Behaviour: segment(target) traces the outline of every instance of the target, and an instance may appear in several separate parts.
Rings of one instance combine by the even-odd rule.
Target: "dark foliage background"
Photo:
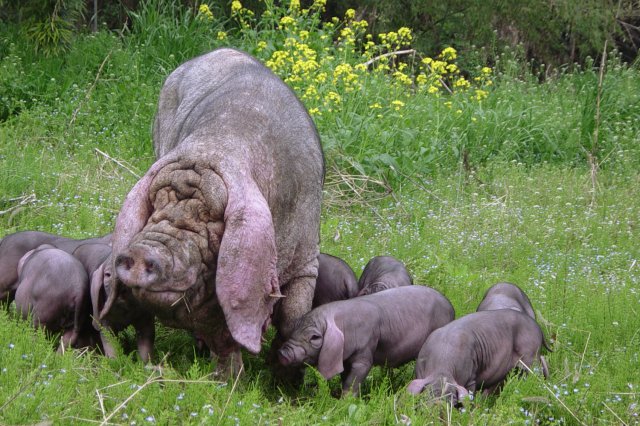
[[[355,9],[359,18],[367,20],[373,34],[407,26],[415,32],[414,47],[427,54],[441,51],[444,46],[453,46],[461,52],[474,52],[474,55],[462,55],[472,60],[476,56],[477,62],[490,63],[505,48],[519,47],[525,59],[536,65],[546,64],[548,70],[577,63],[582,65],[589,57],[596,58],[601,54],[605,41],[620,51],[624,60],[630,62],[636,60],[640,43],[640,0],[523,0],[519,1],[493,0],[434,0],[428,1],[396,0],[328,0],[324,19],[343,15],[348,8]],[[129,13],[138,11],[143,2],[136,0],[28,0],[22,1],[0,0],[0,21],[18,23],[34,41],[36,48],[47,54],[56,54],[68,47],[72,41],[74,32],[91,29],[97,11],[97,25],[118,30],[132,26]],[[208,5],[224,13],[229,13],[231,1],[209,1]],[[242,5],[258,12],[265,7],[260,0],[246,0]],[[201,1],[195,0],[175,1],[179,7],[197,9]]]

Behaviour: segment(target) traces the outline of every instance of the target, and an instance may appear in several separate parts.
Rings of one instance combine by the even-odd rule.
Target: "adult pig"
[[[313,308],[330,302],[349,299],[356,296],[358,292],[357,281],[355,274],[349,265],[343,260],[337,257],[324,253],[320,253],[318,257],[318,272],[313,302]]]
[[[363,271],[358,282],[359,291],[358,296],[370,294],[385,290],[391,288],[412,285],[413,281],[404,264],[397,259],[391,256],[376,256],[368,262]]]
[[[506,282],[501,282],[494,285],[487,290],[480,304],[476,311],[485,311],[501,309],[511,309],[522,312],[534,319],[536,318],[534,310],[528,297],[519,287],[514,284]]]
[[[43,327],[48,333],[61,333],[61,339],[63,347],[82,347],[97,343],[96,333],[90,326],[88,319],[90,309],[88,276],[82,264],[72,255],[51,245],[46,244],[26,253],[19,262],[18,271],[18,286],[15,297],[16,309],[26,320],[31,313],[33,325]]]
[[[261,350],[261,336],[272,318],[281,336],[289,335],[295,320],[311,309],[318,265],[320,208],[324,169],[322,152],[317,132],[309,115],[291,90],[259,61],[240,51],[223,48],[193,59],[178,67],[167,79],[161,91],[153,135],[156,162],[129,193],[118,216],[113,238],[113,270],[117,278],[103,310],[104,316],[123,287],[129,288],[135,297],[166,325],[190,330],[213,350],[224,373],[241,368],[240,346],[255,354]]]
[[[378,293],[330,303],[317,307],[301,318],[290,338],[278,352],[281,365],[294,366],[306,363],[316,366],[324,378],[328,379],[341,372],[343,394],[351,391],[357,395],[360,385],[373,365],[399,366],[416,358],[424,342],[432,331],[454,320],[454,309],[448,300],[436,290],[423,286],[410,286],[391,289]]]
[[[483,388],[485,393],[491,393],[501,384],[512,369],[519,366],[520,362],[530,369],[535,362],[541,363],[540,352],[543,342],[543,334],[535,320],[523,313],[510,309],[476,312],[462,317],[436,330],[426,339],[418,356],[415,371],[416,378],[408,386],[409,393],[417,394],[428,388],[434,397],[446,396],[456,405],[465,396],[479,388]],[[542,363],[544,376],[548,376],[546,365]]]
[[[110,239],[110,234],[103,237],[83,240],[77,240],[39,231],[21,231],[5,236],[0,242],[0,301],[9,304],[13,301],[17,287],[18,275],[18,264],[21,258],[29,251],[35,249],[41,245],[50,244],[67,252],[71,253],[80,245],[87,242],[103,242],[108,243]]]

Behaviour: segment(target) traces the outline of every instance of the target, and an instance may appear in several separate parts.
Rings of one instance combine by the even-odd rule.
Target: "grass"
[[[476,399],[461,412],[450,412],[452,423],[493,424],[533,422],[575,424],[635,422],[640,374],[637,368],[640,322],[637,312],[640,271],[636,234],[640,214],[638,177],[603,173],[601,197],[597,207],[590,208],[588,170],[543,166],[531,168],[508,164],[476,174],[483,184],[454,174],[424,182],[425,189],[407,189],[392,198],[342,211],[326,207],[322,222],[322,250],[342,257],[359,273],[372,255],[391,254],[405,261],[416,282],[436,287],[452,301],[458,315],[474,311],[486,287],[502,279],[518,283],[530,296],[546,335],[553,341],[554,353],[547,354],[552,376],[545,383],[537,373],[524,378],[511,377],[500,396]],[[335,399],[330,395],[341,386],[335,378],[328,383],[310,370],[301,389],[279,389],[262,357],[246,356],[247,371],[237,383],[219,383],[205,376],[212,370],[208,360],[195,354],[189,334],[159,327],[155,360],[160,369],[145,367],[135,359],[132,331],[120,339],[124,353],[113,361],[90,353],[53,354],[53,343],[11,314],[0,314],[0,357],[3,361],[0,420],[7,424],[76,419],[102,421],[106,416],[116,423],[203,423],[210,417],[223,424],[303,423],[354,424],[388,424],[407,416],[415,425],[448,420],[446,409],[406,395],[405,387],[412,377],[412,363],[393,371],[375,367],[367,380],[362,398]]]
[[[500,396],[478,397],[459,412],[409,396],[404,388],[413,376],[413,363],[394,370],[375,367],[367,378],[362,398],[332,398],[340,386],[337,377],[328,382],[309,368],[301,388],[279,387],[263,356],[245,356],[245,374],[236,382],[220,383],[210,378],[210,361],[196,353],[190,335],[158,325],[154,366],[143,366],[135,357],[133,330],[128,330],[116,341],[120,354],[115,360],[84,352],[54,353],[55,343],[10,312],[0,312],[0,424],[26,424],[50,420],[56,423],[175,424],[475,424],[625,424],[638,423],[640,328],[639,303],[640,149],[640,82],[637,67],[621,65],[614,55],[609,60],[604,81],[597,157],[600,164],[594,193],[586,152],[592,148],[598,70],[586,65],[582,71],[558,75],[540,84],[523,63],[504,56],[494,65],[489,95],[478,102],[473,91],[435,96],[396,84],[391,72],[355,71],[357,49],[336,41],[345,21],[332,30],[313,19],[276,8],[276,16],[253,21],[245,14],[204,25],[188,12],[148,5],[132,18],[139,26],[121,35],[105,32],[79,36],[65,55],[49,58],[38,56],[13,27],[0,32],[0,235],[28,229],[48,231],[79,238],[109,233],[126,193],[153,162],[150,131],[160,86],[166,75],[184,59],[223,44],[246,49],[266,61],[285,47],[285,37],[300,37],[301,29],[311,29],[308,46],[337,48],[317,57],[320,68],[312,75],[298,75],[306,84],[291,82],[302,98],[312,83],[320,97],[303,99],[314,115],[324,146],[332,185],[327,186],[321,228],[321,250],[344,258],[358,274],[372,256],[390,254],[404,261],[417,283],[432,286],[450,298],[458,316],[474,311],[486,288],[500,280],[519,284],[529,296],[555,352],[547,354],[552,376],[546,382],[537,374],[509,378]],[[332,73],[341,64],[350,64],[357,75],[357,91],[344,81],[317,83],[317,72]],[[299,27],[280,31],[278,21],[287,12],[296,17]],[[347,189],[352,175],[365,177],[359,191]],[[340,104],[323,102],[331,91],[340,95]],[[267,40],[267,47],[257,52],[258,41]]]

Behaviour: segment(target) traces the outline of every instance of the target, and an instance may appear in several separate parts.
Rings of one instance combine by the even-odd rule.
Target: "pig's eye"
[[[311,336],[311,342],[318,343],[321,341],[322,337],[319,335],[315,335],[315,334]]]

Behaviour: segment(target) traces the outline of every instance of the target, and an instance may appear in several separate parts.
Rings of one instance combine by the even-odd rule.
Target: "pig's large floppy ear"
[[[112,260],[115,260],[117,255],[128,245],[135,235],[143,229],[147,222],[153,211],[153,207],[150,198],[150,187],[153,180],[161,169],[174,160],[173,156],[166,156],[155,162],[148,171],[134,186],[128,194],[117,217],[114,231],[111,237],[112,255]],[[114,278],[112,281],[111,291],[107,293],[107,300],[103,309],[103,316],[109,311],[118,294],[118,280]]]
[[[326,380],[345,370],[344,369],[343,363],[344,345],[344,335],[335,322],[334,318],[329,318],[327,321],[327,327],[323,338],[323,342],[318,361],[318,370]]]
[[[250,183],[239,188],[228,187],[227,204],[225,211],[225,225],[218,255],[216,277],[216,294],[223,310],[228,328],[235,341],[253,353],[258,353],[261,348],[261,338],[264,327],[272,313],[274,304],[280,295],[277,273],[277,257],[274,226],[268,204],[255,184]]]

